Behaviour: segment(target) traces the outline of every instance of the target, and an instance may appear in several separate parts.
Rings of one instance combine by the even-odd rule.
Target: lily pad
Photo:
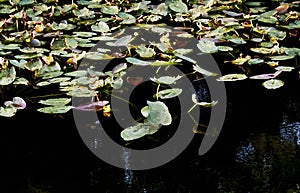
[[[132,40],[132,35],[126,35],[128,36],[124,36],[120,38],[114,42],[107,42],[106,44],[110,46],[127,46]]]
[[[157,78],[153,77],[155,78],[150,78],[150,80],[159,84],[175,84],[177,80],[178,80],[183,76],[179,76],[179,74],[177,77],[171,76],[164,76]]]
[[[197,72],[207,76],[216,76],[217,74],[206,70],[202,68],[198,65],[193,65],[193,69]]]
[[[23,78],[17,78],[13,83],[13,84],[18,85],[28,85],[29,83],[29,81],[27,79]]]
[[[157,93],[157,97],[162,99],[166,99],[175,97],[181,94],[182,93],[182,89],[176,88],[172,88],[174,89],[168,89],[160,91]]]
[[[260,64],[264,62],[264,60],[259,58],[256,58],[248,60],[248,64],[251,65],[256,64]]]
[[[126,57],[126,61],[134,65],[143,66],[151,65],[151,62],[149,62],[137,59],[132,57],[128,57],[127,59]]]
[[[118,15],[122,18],[122,22],[119,24],[134,24],[136,22],[136,18],[132,15],[124,12],[120,12]]]
[[[157,60],[155,61],[150,65],[155,66],[165,66],[176,65],[181,64],[177,62],[165,61]]]
[[[5,107],[0,107],[0,116],[9,117],[11,117],[15,115],[17,111],[17,109],[11,106],[6,106],[8,107],[3,108]]]
[[[170,113],[169,112],[168,108],[163,102],[159,101],[151,102],[152,101],[147,101],[148,106],[145,107],[141,110],[145,112],[142,112],[143,115],[146,115],[147,121],[153,125],[157,126],[162,125],[170,125],[172,121],[172,118]]]
[[[221,77],[218,78],[217,81],[235,81],[247,79],[247,76],[244,74],[228,74],[226,75],[225,75]]]
[[[66,113],[74,107],[71,106],[48,106],[50,107],[45,107],[37,109],[38,113],[39,112],[51,114],[62,114]]]
[[[71,102],[71,98],[53,98],[45,100],[40,100],[39,103],[42,104],[46,105],[59,106],[63,106]]]
[[[192,101],[196,104],[200,106],[207,107],[211,107],[215,106],[218,102],[219,101],[205,102],[198,102],[197,97],[197,95],[196,94],[192,94]]]
[[[18,61],[19,60],[9,60],[9,62],[15,66],[20,68],[23,69],[25,68],[24,65],[25,64],[28,62],[26,60],[22,60]]]
[[[277,56],[270,56],[271,61],[272,60],[277,60],[275,61],[280,60],[287,60],[291,59],[295,57],[295,55],[279,55]]]
[[[92,31],[101,32],[106,32],[110,31],[110,29],[108,25],[104,22],[100,22],[96,25],[92,25],[91,27]]]
[[[285,84],[284,83],[282,80],[274,79],[270,79],[272,80],[268,80],[262,83],[264,84],[262,84],[265,88],[270,89],[276,89],[281,87]]]
[[[147,47],[144,45],[140,45],[136,48],[136,52],[142,57],[145,58],[149,58],[155,55],[156,52],[155,52],[153,48]]]
[[[138,139],[145,136],[145,135],[149,135],[153,134],[158,131],[159,127],[150,123],[138,123],[134,126],[132,126],[125,129],[120,134],[122,138],[126,141],[128,141]]]
[[[199,40],[199,44],[198,42],[197,47],[204,53],[214,53],[218,52],[218,48],[215,44],[214,42],[207,40]]]
[[[1,72],[0,73],[0,85],[8,85],[12,83],[16,78],[16,72],[14,67],[13,65],[10,69],[8,68],[7,68]]]
[[[39,59],[34,59],[34,60],[27,62],[24,66],[25,68],[31,71],[33,71],[40,70],[43,66],[43,64],[41,60]]]
[[[275,69],[279,71],[279,70],[282,71],[286,72],[290,72],[295,69],[294,67],[286,66],[279,66],[275,68]]]
[[[250,50],[257,53],[266,54],[271,54],[273,50],[268,48],[250,48]]]
[[[186,4],[179,0],[177,0],[173,1],[173,2],[169,4],[169,7],[172,11],[180,13],[186,13],[188,10],[188,8]]]
[[[119,10],[117,6],[104,6],[103,8],[102,6],[101,12],[106,13],[104,14],[114,15],[118,14]]]

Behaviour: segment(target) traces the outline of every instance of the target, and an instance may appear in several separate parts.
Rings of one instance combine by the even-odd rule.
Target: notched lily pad
[[[153,125],[157,126],[162,125],[170,125],[172,121],[172,118],[170,113],[169,112],[168,108],[163,102],[159,101],[151,102],[152,101],[147,101],[148,106],[144,107],[142,110],[142,114],[145,115],[146,115],[147,121]]]
[[[122,138],[126,141],[128,141],[138,139],[145,136],[145,135],[149,135],[153,134],[158,131],[159,127],[160,126],[156,126],[149,123],[138,123],[134,126],[132,126],[125,129],[120,134]]]
[[[204,53],[214,53],[218,52],[218,48],[213,41],[206,40],[204,39],[205,40],[200,39],[198,44],[197,45],[198,48]]]
[[[264,84],[262,84],[265,88],[270,89],[276,89],[281,87],[285,84],[284,83],[282,80],[274,79],[270,79],[272,80],[268,80],[262,83]]]

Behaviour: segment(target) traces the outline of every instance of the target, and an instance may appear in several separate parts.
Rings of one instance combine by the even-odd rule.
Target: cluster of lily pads
[[[276,6],[270,10],[266,2],[256,2],[240,0],[213,0],[195,1],[169,0],[152,2],[148,1],[140,1],[120,0],[116,1],[86,0],[73,1],[68,4],[62,3],[55,0],[45,0],[38,2],[34,0],[0,0],[0,7],[0,42],[0,92],[8,87],[12,90],[35,89],[39,89],[58,84],[60,90],[65,96],[60,98],[56,96],[38,102],[47,107],[42,107],[37,110],[46,113],[65,113],[74,108],[81,110],[102,110],[104,115],[109,116],[110,107],[106,99],[102,97],[102,91],[106,93],[111,89],[121,88],[125,79],[126,69],[129,65],[161,67],[180,64],[182,60],[192,63],[189,71],[206,76],[217,76],[216,81],[235,81],[249,79],[263,79],[262,85],[268,89],[275,89],[284,85],[283,81],[275,78],[281,73],[298,70],[298,66],[292,65],[286,66],[284,60],[291,61],[300,56],[300,49],[296,47],[284,47],[284,41],[289,38],[296,38],[300,27],[299,12],[300,1],[281,3],[272,1]],[[171,84],[181,77],[162,76],[150,79],[158,85],[158,89],[154,98],[155,102],[148,101],[148,106],[141,111],[145,119],[144,125],[148,134],[154,133],[160,125],[166,125],[171,123],[168,111],[160,100],[178,96],[183,91],[179,88],[159,90],[159,84]],[[196,63],[194,59],[186,55],[191,52],[216,55],[226,53],[232,59],[220,64],[220,68],[228,63],[235,67],[236,71],[222,76],[206,70]],[[137,26],[161,35],[160,42],[132,46],[130,42],[135,38],[136,34],[126,35],[122,34],[122,28]],[[170,42],[169,36],[172,32],[165,25],[173,26],[185,32],[175,35],[181,38],[198,38],[198,50],[182,49],[173,49],[174,42]],[[97,71],[96,66],[91,66],[85,70],[77,70],[83,59],[102,61],[116,59],[124,59],[122,63],[109,72]],[[72,97],[96,97],[100,97],[96,102],[92,100],[90,104],[83,104],[75,107],[68,104]],[[99,48],[93,52],[88,51],[100,41],[111,47],[126,47],[127,51],[117,52],[112,52],[110,48]],[[0,108],[0,116],[13,116],[17,111],[12,102]],[[155,110],[158,106],[163,109],[167,118],[163,120],[155,120],[161,115]],[[122,136],[129,140],[131,135],[127,133],[136,130],[135,126],[123,131]],[[251,69],[261,67],[269,69],[267,73],[256,74]],[[194,100],[195,104],[206,106],[213,106],[217,102],[205,103]],[[18,99],[23,100],[21,91]],[[7,96],[12,98],[16,96]]]

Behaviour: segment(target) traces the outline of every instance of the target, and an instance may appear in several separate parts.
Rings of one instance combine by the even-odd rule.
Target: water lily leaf
[[[179,74],[177,77],[171,76],[164,76],[157,78],[153,77],[155,78],[150,78],[150,80],[159,84],[175,84],[177,80],[178,80],[183,76],[179,76]]]
[[[50,99],[44,100],[40,100],[38,103],[46,105],[59,106],[63,106],[71,102],[71,98],[52,98]]]
[[[132,126],[125,129],[120,134],[122,138],[126,141],[128,141],[138,139],[145,136],[145,135],[149,135],[153,134],[158,131],[159,127],[151,124],[149,123],[138,123],[134,126]]]
[[[226,75],[225,75],[221,77],[218,78],[217,81],[234,81],[247,79],[247,76],[244,74],[228,74]]]
[[[148,58],[154,56],[156,52],[155,52],[153,48],[147,47],[144,45],[140,45],[136,48],[136,52],[141,56],[139,57]]]
[[[10,44],[6,45],[4,44],[0,44],[0,50],[4,49],[5,50],[16,50],[20,49],[20,45],[18,44]]]
[[[172,118],[170,113],[169,112],[168,108],[163,102],[159,101],[151,102],[152,101],[147,101],[148,106],[148,110],[146,106],[145,108],[144,106],[143,111],[147,111],[147,121],[153,125],[159,126],[160,125],[170,125],[172,121]],[[144,112],[143,114],[145,115],[146,113]]]
[[[29,83],[29,81],[27,79],[23,78],[17,78],[13,83],[13,84],[18,85],[28,85]]]
[[[127,69],[127,64],[126,63],[123,63],[119,64],[112,69],[113,74],[114,73],[118,73],[126,69]]]
[[[22,0],[17,4],[24,5],[28,5],[36,3],[36,1],[34,0]]]
[[[202,68],[198,65],[194,64],[196,65],[193,65],[193,69],[197,72],[207,76],[216,76],[217,74],[206,70]]]
[[[165,66],[176,65],[180,64],[178,62],[164,61],[157,60],[155,61],[150,65],[155,66]]]
[[[94,11],[89,9],[85,7],[83,9],[79,9],[73,10],[74,15],[80,18],[80,17],[85,18],[94,18],[95,16]]]
[[[230,38],[229,41],[236,44],[246,44],[247,43],[244,39],[240,38]]]
[[[224,10],[223,9],[223,13],[224,13],[230,16],[234,17],[238,17],[244,15],[244,13],[238,13],[230,11]]]
[[[197,47],[202,51],[200,52],[207,53],[214,53],[218,52],[218,48],[215,44],[214,42],[207,40],[201,40],[200,38],[198,45],[197,43]]]
[[[291,59],[295,57],[295,55],[279,55],[277,56],[270,56],[271,61],[272,60],[277,60],[275,61],[280,60],[286,60]]]
[[[63,74],[63,72],[61,71],[51,71],[49,72],[45,72],[41,74],[40,73],[40,77],[42,77],[42,79],[47,79],[55,77],[57,77]]]
[[[285,51],[285,53],[291,56],[294,56],[299,55],[300,57],[300,48],[286,48]]]
[[[70,72],[64,74],[65,76],[80,77],[87,76],[88,72],[85,70],[79,70]]]
[[[97,102],[93,102],[88,104],[82,105],[76,107],[74,108],[78,110],[89,111],[98,111],[104,109],[102,108],[110,102],[108,101],[95,101]]]
[[[219,101],[205,102],[198,102],[197,97],[197,95],[196,94],[192,94],[192,101],[196,104],[200,106],[207,107],[211,107],[215,106],[218,102]]]
[[[277,77],[282,71],[283,70],[278,70],[278,71],[274,73],[264,74],[257,75],[249,77],[251,79],[272,79]]]
[[[106,60],[114,58],[114,57],[110,55],[97,52],[88,52],[84,57],[91,60]]]
[[[75,97],[91,97],[96,96],[97,92],[98,91],[90,90],[86,87],[80,86],[73,86],[71,91],[68,92],[67,95]]]
[[[68,26],[68,24],[66,23],[62,23],[56,24],[58,23],[54,22],[52,24],[52,29],[55,30],[63,30],[67,28]]]
[[[252,38],[251,41],[256,42],[262,42],[263,39],[261,38]]]
[[[168,6],[164,3],[159,4],[155,9],[153,9],[149,10],[151,11],[151,13],[160,15],[165,16],[168,14]]]
[[[20,97],[15,97],[14,96],[13,101],[5,101],[4,104],[6,107],[11,106],[16,109],[25,109],[26,107],[26,102]]]
[[[17,109],[11,106],[6,106],[8,107],[3,108],[5,107],[0,107],[0,116],[9,117],[11,117],[15,115],[17,111]]]
[[[296,21],[289,23],[289,25],[287,26],[281,26],[284,27],[288,29],[299,29],[300,27],[300,20],[296,20]]]
[[[46,86],[47,86],[51,84],[49,81],[42,81],[38,83],[35,85],[39,87]]]
[[[228,46],[218,46],[218,50],[221,51],[228,52],[233,50],[233,48]]]
[[[118,14],[119,11],[117,6],[104,6],[106,7],[102,7],[101,12],[107,14],[111,15],[115,15]]]
[[[68,48],[76,48],[78,45],[78,43],[76,39],[72,38],[65,38],[65,43]]]
[[[266,54],[271,54],[273,50],[268,48],[250,48],[250,50],[257,53]]]
[[[107,42],[106,44],[110,46],[127,46],[133,39],[132,40],[132,35],[126,35],[128,36],[124,36],[120,38],[114,42]]]
[[[192,49],[178,48],[180,49],[175,49],[174,52],[176,54],[185,55],[193,52],[193,49]]]
[[[42,57],[42,54],[40,53],[36,54],[29,54],[15,55],[14,58],[19,59],[31,59],[35,58]]]
[[[294,67],[286,66],[279,66],[275,68],[275,69],[279,71],[290,72],[295,69]]]
[[[74,33],[76,37],[86,37],[84,38],[89,37],[95,36],[98,34],[94,32],[73,32],[73,35]]]
[[[164,27],[154,26],[156,27],[151,28],[151,32],[152,31],[156,33],[163,34],[164,33],[168,33],[172,32],[172,30],[168,28]]]
[[[174,55],[182,59],[194,64],[197,63],[195,60],[189,57],[185,56],[181,54],[176,54]]]
[[[149,62],[141,60],[131,57],[128,57],[127,56],[126,61],[134,65],[144,66],[151,65],[151,62]]]
[[[134,24],[136,22],[136,18],[130,14],[122,12],[119,12],[118,15],[122,18],[122,22],[119,23],[121,24]]]
[[[24,64],[28,62],[25,60],[19,60],[21,61],[15,60],[9,60],[9,62],[15,66],[20,68],[22,69],[26,68],[24,66]]]
[[[175,97],[181,94],[182,93],[182,89],[176,88],[172,88],[174,89],[168,89],[160,91],[157,93],[157,97],[161,98],[162,99],[166,99]]]
[[[48,106],[50,107],[45,107],[37,109],[38,113],[39,112],[51,114],[62,114],[66,113],[74,107],[71,106]]]
[[[285,84],[284,83],[282,80],[274,79],[270,79],[272,80],[268,80],[262,83],[264,84],[262,84],[265,88],[270,89],[276,89],[281,87]]]
[[[101,32],[106,32],[110,31],[110,29],[108,25],[104,22],[100,21],[97,25],[92,25],[91,27],[92,31]]]
[[[78,77],[80,78],[73,79],[71,82],[72,84],[77,85],[87,85],[91,84],[99,79],[96,77]]]
[[[26,63],[25,63],[24,67],[29,70],[31,71],[40,70],[43,66],[43,64],[41,60],[39,59],[35,59],[31,61],[30,61]]]
[[[273,38],[277,40],[284,40],[286,36],[286,32],[279,30],[273,27],[267,27],[269,28],[265,28],[265,30],[270,37],[271,38]]]
[[[176,0],[169,4],[169,7],[172,11],[180,13],[185,13],[189,10],[188,9],[187,5],[180,0]]]
[[[277,18],[273,16],[278,12],[274,10],[272,10],[267,12],[266,12],[259,15],[257,19],[258,19],[258,21],[266,23],[270,23],[272,24],[276,22],[277,22]]]
[[[51,83],[59,83],[68,81],[72,78],[68,77],[56,77],[58,78],[54,78],[47,80]]]
[[[0,72],[0,85],[8,85],[12,83],[16,78],[16,72],[14,67],[13,65],[10,69],[8,68],[7,68],[4,70]]]
[[[10,14],[14,12],[15,10],[16,12],[16,9],[11,7],[12,6],[6,6],[8,7],[4,7],[0,9],[0,14]]]
[[[264,60],[263,59],[255,58],[253,59],[248,60],[248,64],[251,65],[256,64],[260,64],[264,62]]]

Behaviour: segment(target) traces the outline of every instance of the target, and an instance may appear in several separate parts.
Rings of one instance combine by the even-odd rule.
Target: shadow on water
[[[265,192],[299,192],[300,178],[300,159],[299,155],[300,147],[300,96],[296,91],[299,81],[275,91],[265,90],[253,81],[240,82],[227,84],[228,100],[228,110],[224,127],[216,143],[210,151],[204,156],[197,155],[199,145],[202,138],[201,134],[196,134],[190,146],[180,155],[176,159],[161,167],[145,171],[134,171],[115,168],[101,161],[89,151],[80,138],[75,127],[71,113],[63,117],[46,115],[26,110],[22,111],[10,119],[1,118],[1,138],[2,158],[5,162],[1,167],[1,173],[5,186],[1,186],[1,192],[6,193],[26,192],[31,193],[60,193],[129,192],[141,193],[160,192]],[[128,159],[129,153],[124,151],[124,160]],[[97,143],[96,139],[91,146]]]

